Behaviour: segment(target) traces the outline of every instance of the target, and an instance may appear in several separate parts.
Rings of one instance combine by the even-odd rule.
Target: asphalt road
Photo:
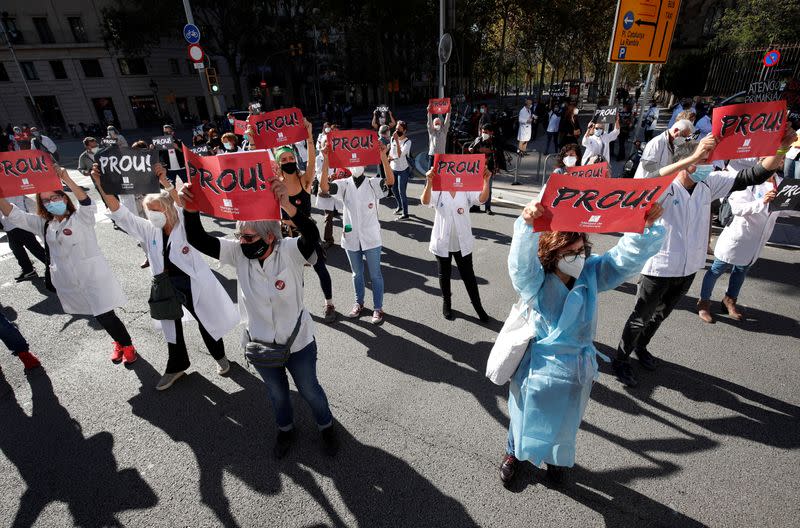
[[[800,291],[800,252],[768,247],[748,278],[740,297],[748,318],[740,324],[721,316],[715,325],[704,325],[691,310],[699,290],[699,279],[656,337],[651,350],[666,362],[658,373],[642,373],[640,388],[626,391],[603,366],[578,439],[577,464],[565,489],[544,486],[543,471],[526,464],[512,490],[500,486],[497,469],[506,442],[508,388],[494,386],[482,375],[489,349],[515,297],[505,267],[515,209],[496,206],[497,216],[474,215],[475,263],[485,307],[496,320],[483,327],[474,315],[462,285],[453,284],[456,321],[442,319],[435,262],[427,250],[433,212],[414,204],[410,222],[392,221],[391,204],[382,206],[387,323],[377,328],[364,319],[317,326],[319,376],[340,426],[341,450],[334,460],[322,454],[309,409],[293,390],[299,434],[295,449],[282,462],[272,460],[273,415],[261,380],[243,365],[238,331],[224,338],[229,357],[236,362],[229,377],[219,377],[194,325],[189,327],[191,373],[163,394],[153,389],[166,363],[166,344],[146,315],[150,272],[139,268],[143,254],[129,238],[106,222],[97,223],[99,242],[130,300],[120,312],[142,357],[130,370],[110,363],[111,339],[91,320],[62,314],[57,299],[46,294],[42,281],[14,284],[17,266],[10,258],[0,262],[0,297],[5,315],[15,320],[46,367],[26,377],[16,358],[0,356],[0,526],[225,526],[494,527],[795,526],[800,515],[800,423],[798,295]],[[597,335],[599,351],[610,354],[633,304],[634,281],[602,296]],[[347,313],[353,301],[349,267],[338,245],[328,254],[337,309]],[[317,316],[324,300],[315,273],[308,269],[306,303]],[[208,230],[229,235],[232,223],[205,219]],[[219,279],[235,299],[233,271],[221,269]],[[615,244],[615,236],[593,236],[596,252]],[[421,193],[419,180],[408,187],[411,197]]]

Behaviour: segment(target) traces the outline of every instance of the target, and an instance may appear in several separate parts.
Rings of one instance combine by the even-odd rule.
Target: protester
[[[641,269],[646,259],[657,252],[664,238],[664,226],[654,224],[663,212],[658,202],[652,205],[646,216],[646,228],[642,234],[628,233],[621,238],[616,246],[603,255],[593,255],[586,233],[562,232],[534,232],[532,222],[544,213],[544,206],[533,200],[515,223],[508,264],[512,284],[531,314],[533,336],[515,373],[511,378],[508,403],[510,420],[506,453],[501,463],[500,478],[505,486],[511,484],[520,460],[529,460],[534,464],[547,463],[547,476],[556,484],[565,483],[567,468],[574,466],[576,436],[586,407],[593,382],[597,375],[597,351],[593,343],[597,325],[598,293],[615,288]]]
[[[558,131],[558,144],[555,149],[556,152],[560,145],[564,145],[570,143],[577,143],[581,135],[581,131],[578,116],[579,110],[573,101],[569,101],[564,109],[559,122]]]
[[[785,178],[800,179],[800,134],[792,144],[789,151],[787,152],[783,172]]]
[[[534,120],[532,126],[532,139],[535,140],[537,139],[539,125],[543,125],[546,129],[547,125],[547,108],[545,104],[535,99],[531,111],[533,112]]]
[[[183,152],[183,142],[175,136],[174,127],[170,124],[165,124],[162,128],[163,135],[171,137],[172,141],[173,147],[168,149],[158,151],[158,158],[161,165],[167,169],[167,177],[172,185],[176,185],[177,177],[181,176],[182,180],[186,178],[185,162]]]
[[[469,153],[476,154],[485,154],[486,158],[486,166],[493,176],[499,171],[499,161],[501,154],[499,151],[500,146],[494,141],[494,127],[490,125],[486,125],[481,130],[481,135],[472,142],[467,149]],[[489,195],[484,201],[484,207],[487,215],[494,216],[491,207],[492,177],[489,179]],[[468,211],[473,212],[480,212],[480,208],[477,204],[473,204]]]
[[[667,127],[668,129],[672,128],[674,124],[680,120],[678,116],[681,112],[688,111],[692,111],[696,113],[692,98],[684,97],[673,109],[672,115]]]
[[[487,126],[491,126],[493,121],[491,113],[490,113],[486,104],[481,104],[478,109],[479,115],[478,113],[477,127],[473,129],[477,133],[474,135],[479,135],[481,131]]]
[[[380,199],[385,196],[386,187],[394,184],[395,177],[385,147],[381,146],[381,159],[386,175],[385,181],[378,177],[368,177],[364,175],[364,167],[353,167],[338,170],[346,176],[330,183],[328,154],[329,148],[323,151],[323,166],[319,192],[338,197],[344,203],[344,227],[341,239],[341,245],[346,251],[353,275],[353,283],[356,301],[347,318],[359,318],[364,310],[365,283],[364,278],[364,260],[366,260],[372,286],[373,302],[372,324],[382,324],[384,320],[383,300],[384,286],[380,265],[382,243],[378,213],[378,204]]]
[[[298,391],[308,404],[320,431],[325,451],[330,456],[336,455],[338,447],[333,418],[326,395],[317,378],[317,349],[312,318],[303,301],[303,285],[304,265],[313,263],[319,247],[319,232],[311,219],[300,209],[293,205],[287,187],[274,177],[269,182],[280,203],[283,212],[289,217],[299,233],[298,238],[282,238],[280,223],[273,221],[237,222],[237,242],[212,236],[205,232],[198,213],[191,208],[192,185],[185,185],[180,193],[187,198],[184,216],[189,243],[205,254],[235,269],[238,283],[238,302],[242,320],[246,326],[245,340],[256,345],[267,343],[291,344],[289,358],[284,366],[272,367],[255,366],[265,383],[272,405],[278,430],[273,453],[278,460],[287,454],[295,438],[293,412],[286,370],[291,374]]]
[[[412,169],[408,160],[411,153],[411,147],[412,143],[407,134],[407,124],[403,121],[398,121],[397,126],[393,135],[390,148],[389,155],[390,166],[393,172],[395,181],[393,192],[398,205],[394,215],[399,215],[399,219],[403,220],[410,218],[408,211],[407,185],[412,173]]]
[[[646,143],[652,139],[655,133],[659,116],[659,110],[658,106],[655,102],[651,102],[650,107],[644,117],[644,138]]]
[[[59,161],[60,157],[57,151],[57,146],[53,140],[39,131],[37,127],[31,127],[30,131],[31,133],[31,149],[38,150],[51,154],[56,161]]]
[[[0,311],[0,339],[11,352],[15,356],[22,362],[25,371],[29,371],[39,367],[41,365],[39,360],[34,354],[30,352],[29,346],[26,340],[15,325],[10,322],[4,314]]]
[[[386,125],[392,129],[397,126],[397,122],[391,111],[384,105],[380,105],[374,110],[371,125],[374,130],[378,130],[381,126]],[[329,117],[326,121],[333,121],[336,119]]]
[[[107,126],[107,134],[106,138],[111,141],[115,141],[117,146],[122,147],[128,147],[129,145],[125,137],[119,133],[116,127],[112,126]]]
[[[451,284],[451,262],[454,258],[471,302],[480,320],[485,323],[490,320],[482,305],[473,266],[472,255],[474,243],[469,212],[471,206],[484,203],[490,195],[490,181],[492,174],[487,167],[484,173],[484,182],[482,192],[432,191],[434,172],[432,168],[426,175],[427,180],[420,199],[422,204],[434,208],[435,214],[429,250],[437,258],[439,282],[443,300],[442,312],[445,319],[453,320]]]
[[[700,138],[704,137],[712,132],[712,124],[711,119],[712,115],[711,113],[713,109],[709,106],[708,112],[699,119],[697,121],[695,124],[695,136]]]
[[[210,128],[207,133],[209,148],[214,150],[215,152],[219,149],[223,147],[222,142],[219,136],[219,134],[216,128]]]
[[[633,150],[623,168],[623,178],[633,178],[640,162],[643,152],[641,141],[635,139],[633,146]]]
[[[546,141],[545,154],[549,153],[550,144],[552,143],[554,148],[554,152],[557,152],[559,148],[559,132],[561,117],[557,107],[554,105],[548,114],[548,122],[546,130]]]
[[[582,140],[582,145],[585,149],[582,159],[581,164],[584,165],[601,162],[609,162],[611,153],[610,147],[610,143],[616,140],[620,134],[620,123],[618,114],[615,124],[614,130],[610,132],[606,132],[606,123],[589,123],[587,130]]]
[[[631,103],[627,102],[619,111],[617,117],[619,135],[616,141],[616,161],[624,161],[626,158],[626,145],[631,133],[633,130],[633,124],[636,117]]]
[[[769,205],[775,198],[782,179],[773,175],[765,182],[730,194],[727,199],[734,219],[724,228],[717,241],[714,252],[715,259],[703,278],[700,298],[697,305],[700,319],[708,323],[714,323],[711,306],[711,298],[717,279],[728,270],[731,274],[726,291],[721,304],[730,317],[739,322],[744,317],[737,304],[740,291],[749,269],[756,261],[774,229],[775,223],[780,216],[799,216],[800,212],[792,211],[769,211]]]
[[[567,173],[566,168],[571,167],[579,166],[578,160],[579,149],[577,144],[572,143],[562,147],[557,157],[553,173],[560,174]]]
[[[221,155],[230,154],[243,151],[243,149],[238,146],[238,140],[236,135],[231,132],[228,132],[222,135],[221,142],[221,149],[218,148],[217,155]]]
[[[57,167],[58,176],[70,189],[78,201],[79,207],[75,206],[69,196],[61,190],[43,192],[36,194],[37,214],[28,213],[0,197],[0,209],[11,225],[41,236],[45,242],[50,280],[65,313],[79,315],[92,315],[113,339],[114,349],[111,356],[112,362],[129,364],[136,361],[137,355],[129,334],[125,326],[113,310],[128,303],[125,295],[98,245],[95,230],[97,207],[83,189],[75,183],[64,168]]]
[[[662,133],[655,137],[646,144],[638,167],[636,171],[635,178],[648,178],[657,176],[661,168],[673,163],[673,157],[676,147],[688,141],[694,132],[694,127],[690,121],[686,120],[680,120]]]
[[[324,211],[324,227],[322,244],[322,248],[326,250],[334,245],[333,233],[334,219],[341,216],[340,212],[343,207],[339,200],[318,189],[317,194],[316,207]],[[323,123],[323,131],[318,136],[316,144],[315,177],[318,186],[321,181],[321,177],[324,159],[323,154],[327,147],[327,134],[333,129],[329,123]],[[335,178],[333,169],[329,169],[329,176],[332,182]],[[389,142],[388,135],[389,137],[388,126],[384,125],[387,138],[385,144]],[[383,142],[383,136],[379,136]],[[381,165],[380,170],[383,170]]]
[[[520,155],[527,155],[527,145],[531,138],[532,133],[532,129],[535,124],[534,122],[537,118],[533,112],[532,105],[533,103],[531,98],[526,98],[524,106],[520,110],[518,117],[519,128],[518,129],[518,149],[517,153]]]
[[[433,167],[434,154],[445,154],[447,138],[451,122],[451,114],[449,111],[445,116],[444,123],[440,117],[433,118],[430,105],[427,106],[427,127],[429,139],[428,158],[428,167]]]
[[[711,135],[698,142],[685,143],[675,148],[674,163],[660,169],[658,175],[678,174],[664,194],[664,222],[667,232],[661,251],[647,261],[642,271],[637,291],[635,306],[624,327],[613,366],[618,379],[627,386],[634,387],[639,383],[629,360],[630,354],[635,353],[641,366],[647,370],[656,370],[659,362],[647,348],[658,329],[690,287],[696,273],[705,265],[711,202],[733,192],[744,190],[750,186],[763,184],[783,163],[785,153],[794,138],[794,131],[789,128],[776,155],[765,158],[758,164],[738,172],[716,171],[709,165],[698,166],[714,148],[717,140]]]
[[[37,278],[38,274],[26,251],[26,249],[46,266],[48,265],[46,252],[33,233],[27,230],[15,227],[12,223],[6,220],[4,216],[0,215],[0,220],[3,220],[2,226],[6,231],[9,248],[14,256],[21,270],[20,276],[15,277],[15,282],[21,282]],[[27,198],[24,195],[20,196],[7,198],[7,200],[18,208],[23,212],[29,212]]]
[[[29,150],[31,147],[31,138],[30,134],[26,132],[19,126],[15,126],[13,129],[13,137],[15,144],[15,150]]]
[[[91,173],[92,167],[94,163],[94,156],[99,150],[98,141],[93,137],[84,137],[83,144],[85,148],[78,158],[78,170],[85,176],[89,176]]]

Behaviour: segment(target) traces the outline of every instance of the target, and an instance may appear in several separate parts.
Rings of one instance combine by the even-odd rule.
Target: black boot
[[[471,303],[475,310],[479,318],[482,323],[488,323],[491,319],[482,306],[477,284],[474,278],[464,278],[464,281]]]
[[[451,303],[451,299],[449,295],[443,299],[443,304],[442,313],[445,319],[450,320],[454,320],[454,316],[452,310]]]

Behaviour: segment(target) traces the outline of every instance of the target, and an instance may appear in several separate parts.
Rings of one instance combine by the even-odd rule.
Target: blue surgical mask
[[[602,136],[604,132],[604,130],[602,129],[595,129],[594,131],[594,135],[598,137]]]
[[[704,182],[708,178],[709,174],[713,171],[713,165],[697,165],[695,171],[695,172],[690,174],[690,178],[696,183]]]
[[[51,214],[55,216],[63,216],[67,211],[67,206],[66,202],[62,201],[57,201],[55,202],[50,202],[45,205],[46,210]]]

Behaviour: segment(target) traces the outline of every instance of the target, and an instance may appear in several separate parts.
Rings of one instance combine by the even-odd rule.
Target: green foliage
[[[796,1],[772,0],[737,0],[732,7],[726,9],[720,21],[715,37],[712,42],[712,46],[733,49],[758,48],[776,44],[784,44],[800,42],[800,2]]]

